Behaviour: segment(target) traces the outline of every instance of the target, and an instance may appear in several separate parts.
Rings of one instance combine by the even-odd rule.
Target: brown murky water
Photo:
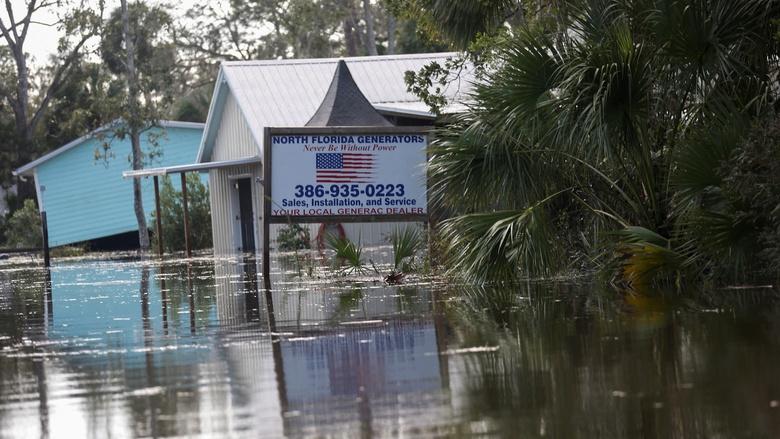
[[[714,291],[691,299],[665,299],[604,293],[587,285],[538,284],[490,290],[419,282],[391,287],[367,278],[359,282],[314,275],[279,262],[272,292],[259,289],[254,261],[201,259],[188,262],[90,261],[59,263],[51,271],[8,265],[0,267],[0,436],[86,438],[201,436],[208,437],[272,437],[467,436],[587,438],[780,438],[780,296],[772,289]]]

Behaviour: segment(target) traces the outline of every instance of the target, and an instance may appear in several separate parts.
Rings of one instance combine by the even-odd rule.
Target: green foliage
[[[213,90],[213,86],[206,86],[194,90],[176,101],[173,111],[173,119],[179,121],[183,121],[205,123],[207,117]]]
[[[335,251],[337,260],[343,263],[346,263],[346,267],[342,271],[347,274],[352,273],[362,273],[366,271],[365,265],[362,259],[362,248],[359,243],[356,244],[346,238],[341,238],[335,235],[329,234],[326,238],[328,247]]]
[[[187,186],[189,219],[191,232],[190,239],[192,249],[204,249],[212,247],[212,239],[210,205],[208,189],[201,181],[199,173],[189,173],[186,178]],[[160,195],[161,215],[163,234],[163,248],[168,252],[185,250],[184,227],[184,222],[181,191],[175,188],[169,176],[165,176],[161,181]],[[156,224],[156,215],[153,211],[150,223],[152,225]]]
[[[391,234],[390,239],[393,248],[394,264],[394,271],[409,272],[414,269],[414,259],[418,252],[423,249],[424,243],[422,234],[418,228],[414,227],[406,227],[403,229],[397,229]]]
[[[731,152],[727,159],[722,161],[717,171],[722,180],[719,191],[712,191],[721,197],[720,201],[710,202],[708,211],[726,216],[729,226],[727,230],[714,227],[701,229],[701,240],[709,244],[721,243],[721,249],[730,249],[743,262],[744,266],[779,272],[777,262],[780,258],[780,120],[776,114],[772,113],[758,122]],[[715,253],[722,258],[729,258],[732,254],[719,252]]]
[[[42,246],[42,236],[40,216],[36,203],[33,200],[29,199],[24,202],[23,207],[15,211],[8,219],[6,227],[6,245],[13,248],[38,248]]]
[[[466,49],[472,41],[482,34],[495,32],[506,22],[524,11],[518,0],[450,0],[446,1],[436,0],[388,0],[389,7],[396,15],[409,19],[415,20],[429,38],[439,38],[452,44],[459,49]]]
[[[171,74],[176,67],[177,53],[171,36],[173,20],[168,11],[163,6],[153,6],[143,3],[130,3],[129,8],[129,18],[134,36],[136,67],[139,79],[142,84],[141,89],[148,93],[170,91],[174,90],[173,83],[175,76]],[[122,20],[121,8],[116,8],[111,13],[104,25],[100,47],[101,56],[105,67],[116,75],[125,75],[127,55],[125,48]]]
[[[775,170],[757,158],[776,156],[776,140],[742,142],[751,123],[770,113],[776,92],[770,72],[776,72],[777,48],[771,23],[780,13],[775,2],[746,0],[708,0],[699,2],[572,0],[554,11],[554,20],[525,21],[504,34],[506,41],[495,46],[492,66],[480,80],[469,109],[439,130],[431,148],[432,203],[457,216],[441,225],[453,271],[475,281],[516,279],[521,275],[547,275],[566,268],[558,244],[577,245],[576,261],[589,261],[588,268],[613,270],[631,285],[708,274],[736,280],[750,276],[756,254],[772,254],[772,235],[776,236],[778,193],[769,189]],[[456,23],[442,34],[465,28]],[[749,181],[750,188],[736,184]],[[446,19],[436,25],[448,27]]]
[[[291,224],[280,229],[277,236],[277,241],[279,250],[284,251],[290,251],[310,248],[311,242],[309,229],[298,224]]]

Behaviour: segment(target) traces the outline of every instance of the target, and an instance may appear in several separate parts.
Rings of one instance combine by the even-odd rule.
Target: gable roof
[[[83,143],[93,138],[98,134],[109,129],[115,123],[112,122],[94,130],[64,145],[13,171],[13,176],[18,176],[23,175],[28,176],[32,175],[34,169],[40,165],[58,156]],[[157,122],[160,127],[167,128],[176,128],[203,129],[205,125],[202,123],[175,121],[161,120]]]
[[[210,160],[228,93],[233,95],[248,125],[257,145],[262,148],[264,127],[303,127],[323,101],[340,58],[321,59],[305,59],[225,62],[221,64],[198,156],[198,163]],[[405,71],[418,71],[424,66],[434,61],[442,64],[448,59],[458,55],[454,52],[437,53],[354,57],[341,59],[346,63],[356,84],[371,105],[381,112],[389,114],[412,115],[416,117],[433,117],[428,108],[418,97],[407,91],[404,76]],[[457,102],[464,100],[471,87],[472,72],[468,69],[460,73],[459,79],[443,91],[446,97]]]
[[[305,126],[392,126],[392,124],[377,111],[365,97],[355,82],[344,60],[339,60],[330,85],[322,102],[317,110]]]

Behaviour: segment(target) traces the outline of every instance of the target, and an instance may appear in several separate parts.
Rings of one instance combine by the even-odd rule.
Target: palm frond
[[[394,270],[409,271],[409,265],[404,263],[414,257],[417,253],[422,250],[424,243],[420,230],[416,227],[406,227],[403,229],[397,229],[391,234],[390,239],[393,248],[394,264]]]
[[[361,273],[366,271],[365,265],[362,259],[362,249],[360,245],[354,243],[347,238],[343,238],[332,234],[328,234],[326,239],[328,247],[335,251],[337,260],[346,262],[347,266],[344,270],[347,273]]]
[[[441,224],[442,238],[447,246],[452,273],[478,283],[496,281],[517,280],[518,276],[545,275],[552,273],[562,263],[558,257],[560,253],[553,236],[552,229],[545,210],[546,204],[559,194],[555,194],[525,209],[518,211],[504,211],[464,215],[447,220]]]

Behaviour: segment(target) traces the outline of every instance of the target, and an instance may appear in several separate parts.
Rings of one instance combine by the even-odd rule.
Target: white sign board
[[[347,134],[271,134],[271,216],[317,217],[344,216],[427,215],[426,145],[428,140],[425,134],[417,132],[406,134],[401,133]]]

